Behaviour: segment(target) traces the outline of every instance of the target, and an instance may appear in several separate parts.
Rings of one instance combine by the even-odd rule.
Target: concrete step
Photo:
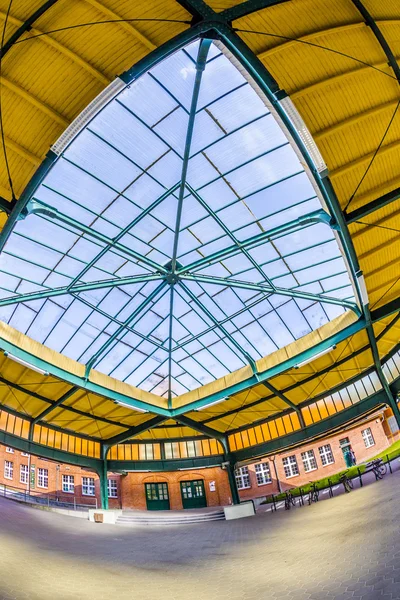
[[[126,526],[135,525],[172,525],[181,524],[202,523],[210,521],[225,520],[225,515],[223,510],[215,511],[193,512],[175,511],[154,511],[154,513],[150,511],[125,512],[120,515],[117,520],[117,524]]]

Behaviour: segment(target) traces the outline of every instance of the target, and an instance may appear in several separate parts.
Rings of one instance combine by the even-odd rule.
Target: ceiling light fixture
[[[311,362],[335,349],[336,349],[336,345],[332,345],[334,346],[329,347],[326,349],[299,363],[294,366],[295,370]]]
[[[49,372],[34,365],[14,355],[13,355],[6,351],[4,351],[4,355],[8,358],[20,364],[25,367],[26,367],[45,376],[49,376]]]
[[[363,273],[359,273],[358,275],[357,273],[357,280],[362,301],[363,305],[365,306],[369,304],[369,299],[367,290],[365,280]]]
[[[128,408],[137,412],[143,413],[147,413],[150,411],[143,409],[139,408],[135,406],[133,406],[127,403],[116,400],[115,403],[115,404]]]
[[[226,397],[219,399],[212,402],[208,404],[197,409],[198,410],[203,410],[219,403],[227,399]]]

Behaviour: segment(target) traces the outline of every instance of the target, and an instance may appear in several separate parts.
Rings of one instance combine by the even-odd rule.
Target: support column
[[[108,472],[107,465],[108,467],[107,457],[109,446],[105,445],[102,445],[101,452],[102,463],[102,467],[99,472],[100,484],[100,491],[101,509],[108,509]]]
[[[390,388],[390,386],[388,386],[389,388],[390,396],[390,398],[388,393],[387,396],[388,394],[389,403],[388,401],[389,406],[392,410],[397,423],[397,425],[400,431],[400,410],[396,400],[396,395],[394,398],[392,392]]]
[[[227,470],[232,499],[233,504],[236,505],[240,504],[240,500],[239,493],[237,487],[235,473],[235,461],[230,457],[228,458],[227,463]]]
[[[229,445],[228,441],[227,436],[224,436],[219,439],[224,448],[224,459],[228,477],[232,499],[234,505],[240,504],[240,500],[239,493],[237,487],[235,473],[235,461],[229,451]]]

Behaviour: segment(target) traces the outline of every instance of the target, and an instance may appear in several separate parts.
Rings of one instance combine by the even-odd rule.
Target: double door
[[[201,508],[207,506],[204,484],[204,480],[194,480],[190,481],[184,481],[180,482],[183,508]]]
[[[169,510],[170,506],[168,488],[168,484],[164,482],[160,483],[145,483],[146,502],[148,510]]]

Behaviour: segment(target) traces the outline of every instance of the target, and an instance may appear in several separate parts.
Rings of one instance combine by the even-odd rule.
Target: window
[[[296,457],[297,456],[293,455],[283,459],[283,462],[284,470],[286,478],[289,478],[294,476],[299,475],[299,471],[297,463]]]
[[[4,472],[4,477],[7,479],[13,479],[13,462],[7,461],[5,461]]]
[[[391,433],[393,434],[399,431],[399,427],[397,423],[396,418],[393,416],[392,416],[387,419],[387,422]]]
[[[63,475],[62,478],[62,491],[66,493],[74,493],[74,476],[68,475]]]
[[[115,479],[108,479],[108,497],[111,498],[117,498],[118,494],[117,485],[117,480]]]
[[[235,473],[237,488],[240,489],[250,488],[251,487],[250,482],[249,471],[247,465],[236,470]]]
[[[318,469],[317,464],[313,449],[301,453],[301,457],[303,462],[305,472],[309,472]]]
[[[319,448],[319,452],[321,460],[322,466],[325,466],[334,463],[334,459],[332,451],[331,446],[330,444],[327,444],[320,447]]]
[[[29,472],[28,465],[20,465],[20,483],[24,484],[28,484]]]
[[[272,482],[270,471],[269,463],[265,462],[267,463],[259,463],[255,465],[255,471],[256,475],[257,483],[260,487],[260,485],[268,484]]]
[[[82,494],[88,496],[94,496],[95,494],[95,482],[94,478],[88,477],[83,477],[82,480]]]
[[[366,448],[368,448],[376,444],[375,443],[370,427],[361,432],[365,445]]]
[[[21,456],[25,457],[29,457],[29,453],[21,452]]]
[[[38,487],[44,488],[48,488],[48,469],[40,468],[38,468]]]
[[[6,452],[8,453],[12,453],[12,454],[14,453],[14,449],[10,447],[6,447]]]

